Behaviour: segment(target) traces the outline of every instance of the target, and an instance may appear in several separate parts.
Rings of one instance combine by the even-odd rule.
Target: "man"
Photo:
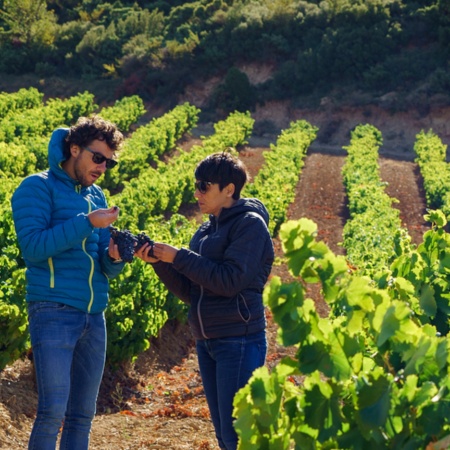
[[[88,448],[90,431],[96,408],[96,401],[104,368],[106,348],[106,331],[104,313],[108,300],[108,279],[119,274],[125,264],[120,260],[118,249],[111,239],[108,227],[118,218],[119,211],[117,207],[108,208],[102,189],[94,184],[103,173],[117,164],[115,157],[123,142],[123,135],[115,125],[98,117],[80,118],[70,129],[62,128],[53,131],[49,145],[49,170],[25,178],[12,196],[13,217],[20,247],[26,266],[28,318],[38,390],[38,408],[29,443],[29,449],[55,449],[59,429],[62,428],[60,449],[84,450]]]

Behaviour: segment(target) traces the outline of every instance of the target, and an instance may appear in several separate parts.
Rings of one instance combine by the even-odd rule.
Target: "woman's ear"
[[[234,183],[229,183],[225,189],[228,197],[232,197],[235,191],[235,187]]]

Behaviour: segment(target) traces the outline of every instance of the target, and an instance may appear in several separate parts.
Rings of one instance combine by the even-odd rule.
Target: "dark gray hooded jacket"
[[[273,242],[267,227],[269,219],[268,211],[258,199],[245,198],[239,200],[230,208],[224,208],[217,218],[211,215],[208,221],[202,224],[191,240],[189,249],[182,248],[178,252],[173,264],[158,262],[153,265],[157,274],[169,290],[181,300],[190,304],[189,321],[195,339],[204,339],[237,336],[256,333],[265,329],[266,324],[262,296],[263,289],[270,273],[274,258]]]

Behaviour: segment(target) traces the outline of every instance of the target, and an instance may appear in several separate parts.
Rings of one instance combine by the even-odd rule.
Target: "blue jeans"
[[[233,399],[238,390],[246,385],[254,370],[264,364],[267,351],[267,343],[265,331],[245,336],[200,340],[196,342],[200,372],[208,405],[220,449],[233,450],[237,448],[238,437],[233,427]]]
[[[42,302],[32,302],[28,304],[29,326],[38,390],[38,405],[37,416],[31,434],[28,448],[35,450],[55,450],[59,429],[63,427],[59,449],[70,450],[81,450],[88,449],[91,426],[96,410],[97,397],[104,369],[106,349],[106,330],[104,314],[89,314],[63,304],[46,301]]]

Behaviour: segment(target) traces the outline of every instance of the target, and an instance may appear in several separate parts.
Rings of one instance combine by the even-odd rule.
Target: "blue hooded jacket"
[[[62,169],[61,164],[64,160],[64,141],[69,129],[61,128],[53,132],[49,145],[49,170],[26,177],[13,194],[12,201],[13,218],[20,248],[26,265],[27,292],[26,301],[49,301],[62,303],[90,313],[102,312],[107,307],[109,286],[108,279],[118,275],[123,267],[124,263],[114,263],[108,256],[110,233],[108,229],[94,228],[87,216],[91,211],[107,207],[106,199],[100,187],[94,185],[87,187],[82,186]]]

